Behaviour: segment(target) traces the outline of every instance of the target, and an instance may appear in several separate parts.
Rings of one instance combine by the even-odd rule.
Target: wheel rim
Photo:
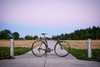
[[[46,47],[45,43],[41,41],[37,41],[33,43],[31,49],[31,50],[34,55],[40,57],[42,56],[47,52],[45,51]]]
[[[57,56],[62,57],[64,57],[68,55],[70,51],[70,46],[67,42],[63,41],[58,42],[55,46],[54,49],[54,50]],[[61,46],[59,45],[63,45],[63,47]],[[66,50],[65,51],[65,49],[66,49]]]

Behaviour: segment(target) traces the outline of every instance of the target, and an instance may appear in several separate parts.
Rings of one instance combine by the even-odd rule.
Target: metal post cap
[[[13,38],[12,40],[11,38],[11,42],[14,42]]]
[[[88,39],[88,42],[91,42],[91,39]]]

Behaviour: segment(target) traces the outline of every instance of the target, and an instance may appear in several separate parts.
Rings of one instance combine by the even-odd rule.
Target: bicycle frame
[[[42,33],[43,37],[44,35],[44,41],[45,39],[44,43],[46,44],[46,52],[50,52],[54,50],[52,50],[48,47],[48,43],[45,35],[46,34],[48,33]]]
[[[47,49],[48,47],[48,43],[45,35],[48,33],[41,33],[44,37],[44,41],[45,39],[44,44],[45,42]],[[57,39],[57,42],[61,41],[59,40],[63,38],[61,37]]]
[[[41,33],[44,37],[44,41],[45,39],[44,44],[45,42],[47,49],[48,47],[48,45],[47,40],[45,34],[48,34],[46,33]]]
[[[48,42],[45,35],[46,34],[48,33],[42,33],[42,34],[44,37],[43,41],[42,39],[40,39],[38,40],[33,43],[31,48],[32,52],[34,55],[39,57],[45,55],[47,56],[47,53],[51,53],[49,52],[54,51],[56,55],[60,57],[64,57],[68,55],[70,51],[70,45],[66,42],[61,40],[61,38],[56,40],[58,41],[57,42],[54,47],[54,50],[50,48],[49,47]],[[64,55],[63,52],[64,51],[66,51],[62,49],[64,49],[62,45],[62,43],[66,43],[66,45],[67,45],[69,49],[68,50]],[[36,47],[37,51],[38,52],[41,54],[39,56],[38,53],[35,53],[34,45],[37,45],[37,43],[41,42],[41,45],[40,43],[37,49]],[[61,50],[63,55],[61,55],[61,54],[57,49]],[[43,51],[43,53],[40,52]],[[43,48],[42,46],[43,44]],[[45,45],[45,49],[44,47]]]

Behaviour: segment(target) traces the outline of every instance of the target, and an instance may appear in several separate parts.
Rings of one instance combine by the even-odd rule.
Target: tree
[[[16,41],[17,40],[18,40],[20,35],[19,34],[18,32],[14,32],[12,35]]]
[[[0,30],[0,39],[2,39],[2,35]]]
[[[0,39],[10,39],[11,38],[11,34],[12,34],[10,30],[6,29],[4,31],[3,29],[0,33]]]
[[[85,39],[91,38],[91,39],[100,39],[100,27],[98,26],[98,27],[93,26],[92,28],[90,27],[85,29],[76,30],[73,32],[69,34],[67,34],[67,33],[63,34],[64,37],[63,38],[64,40],[68,39],[69,41],[71,38],[72,40],[84,40]],[[58,34],[56,37],[55,36],[52,37],[53,39],[56,39],[57,36],[59,36]],[[61,34],[62,35],[62,34]]]
[[[100,31],[96,31],[96,39],[100,39]]]
[[[33,38],[33,39],[37,39],[39,37],[35,35]]]
[[[26,35],[25,38],[27,40],[32,40],[34,38],[32,36],[28,35]]]
[[[57,36],[53,35],[52,38],[54,40],[58,39],[57,38]]]
[[[86,39],[90,38],[90,35],[88,31],[86,31],[85,38]]]

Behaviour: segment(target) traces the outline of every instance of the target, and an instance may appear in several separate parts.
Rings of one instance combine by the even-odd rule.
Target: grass
[[[10,57],[10,48],[6,47],[0,47],[0,60],[5,59],[11,58]]]
[[[31,48],[21,47],[15,47],[14,53],[15,51],[14,55],[16,56],[17,55],[21,55],[31,50],[29,49]]]
[[[87,49],[77,49],[71,48],[70,51],[70,53],[78,59],[83,60],[95,61],[99,61],[100,63],[100,49],[92,49],[92,58],[88,58],[88,53]],[[67,48],[66,49],[67,51]]]
[[[6,59],[10,59],[11,58],[10,55],[10,48],[8,47],[0,47],[0,60]],[[19,47],[15,47],[14,50],[14,55],[16,56],[17,55],[21,55],[29,51],[30,49],[31,48]]]

